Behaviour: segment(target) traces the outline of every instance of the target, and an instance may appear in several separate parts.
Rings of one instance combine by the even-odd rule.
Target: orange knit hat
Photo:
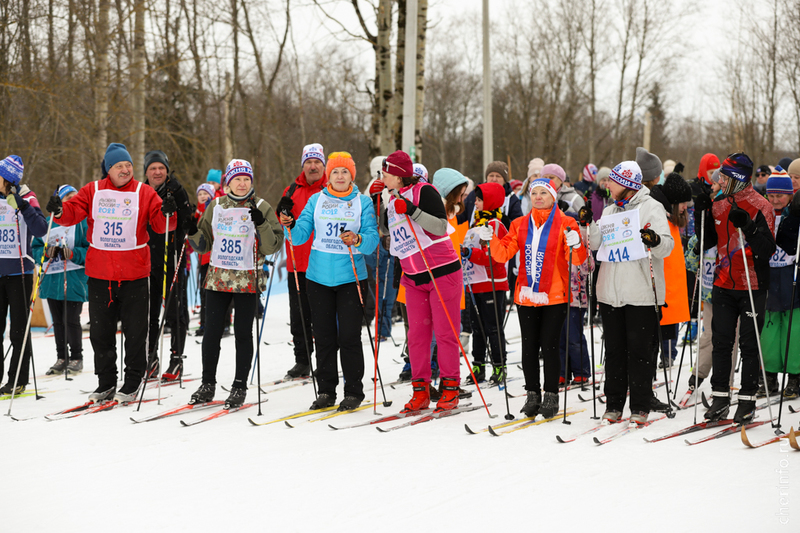
[[[343,167],[349,170],[353,180],[356,178],[356,168],[352,156],[347,152],[333,152],[328,157],[326,168],[326,175],[330,176],[332,170],[336,168]]]

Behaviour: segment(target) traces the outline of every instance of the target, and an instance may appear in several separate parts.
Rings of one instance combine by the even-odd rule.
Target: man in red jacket
[[[292,243],[287,238],[286,243],[288,282],[290,297],[290,327],[293,339],[296,364],[287,373],[287,379],[310,376],[310,356],[313,351],[311,314],[306,292],[305,272],[307,268],[313,238],[309,238],[303,245],[293,246],[294,264],[292,258]],[[279,218],[298,219],[310,197],[325,188],[327,184],[327,178],[325,174],[325,157],[322,145],[314,143],[304,147],[301,159],[302,171],[292,184],[285,189],[283,195],[276,208],[276,212]],[[300,291],[298,296],[295,277],[299,283]],[[302,318],[301,320],[300,303],[302,307]]]
[[[98,377],[99,387],[89,397],[90,401],[98,402],[114,400],[124,403],[133,401],[145,374],[149,308],[148,282],[151,267],[149,246],[148,223],[155,233],[162,234],[167,230],[165,214],[173,215],[178,210],[175,201],[170,194],[162,200],[153,188],[145,186],[134,178],[132,160],[124,145],[112,142],[108,147],[102,163],[104,178],[86,185],[71,199],[63,204],[57,194],[51,197],[47,207],[61,226],[74,225],[87,218],[88,226],[87,236],[90,244],[85,263],[88,282],[90,325],[90,337],[94,352],[95,373]],[[122,330],[125,336],[125,377],[121,389],[117,393],[116,334],[118,317],[122,322]],[[169,231],[176,229],[176,218],[170,217]]]

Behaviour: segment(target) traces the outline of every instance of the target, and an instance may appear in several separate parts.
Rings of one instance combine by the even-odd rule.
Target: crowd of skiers
[[[46,219],[34,194],[21,182],[24,167],[20,157],[10,156],[0,162],[0,304],[10,315],[10,338],[13,348],[4,394],[26,390],[32,353],[27,320],[35,297],[47,300],[55,333],[56,361],[48,373],[79,372],[83,369],[80,316],[84,302],[89,301],[90,337],[98,385],[89,400],[131,402],[148,378],[175,380],[181,377],[188,324],[187,259],[192,250],[199,255],[203,381],[189,403],[205,403],[214,399],[221,338],[228,334],[233,309],[236,370],[225,408],[241,407],[247,394],[246,378],[253,362],[253,329],[266,285],[266,257],[285,247],[289,277],[289,313],[295,360],[288,378],[314,377],[319,390],[311,410],[336,407],[340,363],[345,385],[339,410],[354,410],[364,401],[365,358],[360,329],[375,318],[379,340],[389,337],[395,307],[406,325],[406,365],[400,377],[413,383],[413,394],[403,410],[454,409],[463,393],[459,360],[471,346],[472,364],[463,384],[506,380],[505,318],[514,303],[521,331],[521,355],[526,394],[522,412],[527,416],[556,416],[559,386],[588,383],[592,374],[583,325],[601,322],[605,349],[606,421],[619,421],[629,394],[632,423],[645,424],[651,411],[670,409],[652,393],[657,366],[673,364],[680,324],[687,323],[684,342],[699,338],[698,358],[688,382],[690,392],[711,375],[712,403],[705,416],[717,420],[729,414],[735,362],[742,353],[736,423],[752,420],[757,396],[781,392],[788,399],[800,395],[800,324],[791,317],[800,300],[795,288],[800,208],[800,159],[757,168],[745,153],[732,153],[721,162],[713,153],[702,157],[696,178],[687,180],[684,167],[638,148],[636,158],[607,169],[587,164],[575,184],[560,165],[533,158],[524,181],[510,179],[508,165],[497,161],[487,165],[483,183],[476,184],[453,168],[441,168],[431,175],[402,150],[372,160],[366,195],[356,187],[356,163],[347,151],[327,155],[319,143],[303,148],[300,173],[274,206],[255,195],[251,163],[234,158],[224,171],[211,170],[192,199],[171,170],[168,155],[156,149],[145,154],[143,183],[134,178],[132,157],[122,144],[111,143],[102,161],[103,177],[78,189],[61,184],[48,200]],[[167,326],[171,332],[168,367],[161,373],[158,342]],[[116,332],[120,322],[124,339],[124,372],[118,389]],[[789,382],[779,391],[779,374]]]

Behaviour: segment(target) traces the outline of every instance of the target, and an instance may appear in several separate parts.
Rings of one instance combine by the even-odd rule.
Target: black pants
[[[490,345],[491,358],[493,366],[502,366],[506,361],[505,344],[502,338],[502,321],[499,328],[495,316],[495,305],[493,296],[491,292],[473,294],[474,298],[474,304],[470,295],[466,294],[466,302],[473,334],[472,339],[472,351],[473,361],[477,363],[486,363],[487,338]],[[505,291],[496,291],[497,299],[497,312],[499,320],[503,321],[503,312],[505,308]]]
[[[541,391],[539,355],[540,349],[544,362],[544,391],[557,393],[560,369],[559,343],[560,335],[568,310],[567,303],[537,307],[527,306],[517,306],[518,314],[522,336],[521,340],[523,373],[525,377],[525,390],[530,391]]]
[[[189,320],[187,297],[187,281],[184,268],[180,268],[178,274],[175,285],[172,289],[175,293],[169,298],[170,287],[174,274],[174,270],[168,267],[167,276],[167,296],[170,302],[166,310],[165,325],[171,327],[170,352],[171,357],[179,357],[183,355]],[[161,321],[162,303],[164,295],[163,290],[164,272],[151,273],[150,280],[150,298],[149,341],[149,354],[157,354]]]
[[[112,281],[89,278],[88,283],[90,326],[90,338],[94,353],[95,373],[98,377],[99,389],[104,390],[116,386],[117,376],[116,360],[117,356],[116,344],[117,319],[121,320],[125,343],[125,389],[138,386],[144,376],[147,359],[148,316],[149,306],[149,278],[126,281]]]
[[[614,307],[600,302],[599,306],[604,328],[604,337],[606,345],[606,359],[605,368],[606,374],[605,393],[608,399],[607,409],[622,411],[625,405],[627,392],[630,388],[630,408],[632,412],[649,412],[652,398],[652,380],[654,369],[653,348],[657,324],[657,318],[654,306],[631,306]]]
[[[305,272],[288,272],[288,279],[290,312],[290,329],[293,339],[295,357],[296,363],[305,364],[309,364],[309,356],[313,351],[312,312],[309,305]],[[302,309],[303,321],[301,318],[300,308],[298,304],[298,296],[295,279],[295,275],[299,283],[300,291],[299,296],[302,303]],[[306,338],[308,342],[306,346]]]
[[[82,347],[82,331],[80,321],[80,317],[83,306],[83,302],[71,301],[67,301],[66,310],[66,317],[64,313],[64,300],[47,299],[48,305],[52,319],[57,353],[57,359],[74,360],[83,360]],[[70,354],[68,356],[65,344],[65,322],[66,324],[66,345],[68,345]]]
[[[344,395],[364,399],[362,379],[364,374],[364,357],[361,339],[361,328],[363,320],[363,313],[356,284],[350,283],[332,287],[319,284],[308,280],[307,287],[315,333],[317,369],[315,369],[320,393],[327,393],[335,397],[338,380],[337,351],[340,355],[344,380]],[[361,281],[362,295],[368,287],[366,281]]]
[[[216,374],[220,353],[220,341],[229,313],[228,309],[231,302],[235,304],[234,329],[236,356],[236,365],[233,386],[246,388],[247,376],[250,369],[254,351],[253,338],[253,328],[259,295],[254,293],[235,293],[221,292],[209,290],[206,295],[207,303],[205,331],[202,344],[202,356],[203,366],[202,379],[203,383],[216,384]]]
[[[748,291],[727,289],[714,286],[712,290],[713,311],[712,322],[712,361],[713,369],[711,379],[712,390],[716,392],[726,392],[730,390],[729,381],[731,373],[731,355],[735,339],[737,322],[739,326],[739,345],[741,352],[741,384],[740,395],[754,395],[758,388],[758,378],[760,371],[759,351],[754,323],[752,316]],[[767,293],[763,290],[753,290],[753,297],[756,310],[756,319],[759,331],[763,328]]]
[[[0,340],[5,333],[6,317],[10,312],[10,330],[9,335],[13,348],[8,373],[8,382],[13,385],[20,358],[21,351],[27,324],[27,315],[32,288],[33,278],[32,274],[16,276],[0,276],[0,313],[2,317],[0,329]],[[28,332],[28,338],[17,381],[17,385],[27,385],[29,378],[29,369],[30,361],[33,355],[30,334]],[[3,363],[0,361],[0,378],[3,373]]]
[[[205,325],[206,295],[207,290],[203,288],[207,272],[209,268],[209,263],[204,265],[200,265],[198,269],[198,284],[200,296],[200,300],[201,304],[200,311],[199,327],[203,329]]]

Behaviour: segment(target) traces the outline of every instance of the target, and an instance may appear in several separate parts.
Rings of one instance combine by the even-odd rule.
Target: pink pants
[[[462,287],[462,272],[460,270],[435,279],[445,305],[440,300],[433,283],[429,282],[422,285],[417,285],[404,276],[401,281],[406,291],[406,304],[409,322],[408,345],[413,380],[431,381],[431,343],[433,331],[436,335],[440,376],[445,379],[460,379],[458,336],[460,328],[460,306]],[[446,313],[448,314],[456,331],[452,329]]]

